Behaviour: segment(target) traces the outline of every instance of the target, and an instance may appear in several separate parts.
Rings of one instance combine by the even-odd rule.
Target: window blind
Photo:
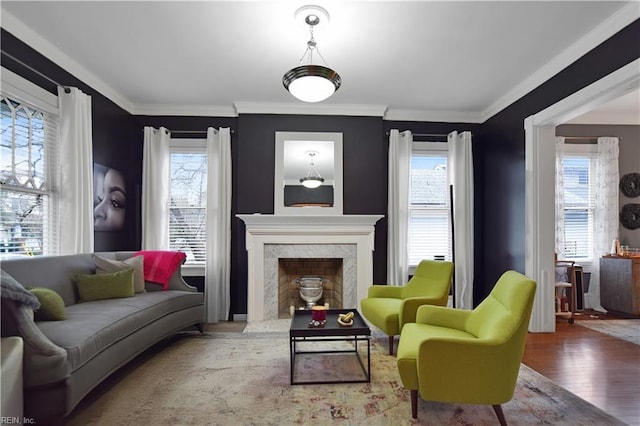
[[[593,243],[595,197],[593,180],[595,171],[595,159],[589,154],[580,155],[565,155],[563,159],[564,203],[565,259],[586,259],[591,258]]]
[[[450,260],[452,256],[451,249],[451,237],[449,191],[447,175],[447,163],[448,159],[446,151],[415,150],[412,154],[411,171],[409,241],[409,266],[417,266],[422,259],[435,259]]]

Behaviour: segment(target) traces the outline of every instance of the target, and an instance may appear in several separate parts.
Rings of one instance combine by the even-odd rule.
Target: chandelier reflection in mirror
[[[325,100],[338,90],[341,84],[341,78],[337,72],[323,65],[313,65],[314,51],[326,65],[326,63],[317,46],[314,36],[314,27],[328,23],[329,15],[325,9],[319,6],[309,5],[298,9],[295,14],[296,20],[303,19],[305,24],[309,26],[310,34],[310,39],[307,43],[307,48],[299,61],[299,65],[285,73],[282,79],[284,87],[296,98],[305,102],[319,102]]]
[[[315,167],[314,162],[314,158],[318,153],[314,151],[311,151],[307,153],[310,157],[308,170],[305,177],[300,178],[300,182],[304,187],[312,189],[321,186],[324,180],[319,173]]]

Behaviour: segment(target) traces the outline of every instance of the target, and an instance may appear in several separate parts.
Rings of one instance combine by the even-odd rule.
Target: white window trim
[[[206,152],[206,138],[170,138],[170,152],[191,153],[199,153]]]
[[[205,276],[206,267],[207,266],[203,265],[184,264],[181,268],[181,274],[184,276]]]
[[[563,154],[576,155],[585,155],[593,157],[593,156],[597,155],[597,144],[581,144],[567,143],[565,142],[563,150]]]
[[[57,116],[58,114],[58,97],[33,83],[1,66],[0,73],[0,79],[2,84],[1,89],[2,93],[10,98],[15,98],[19,100],[23,103],[31,106],[35,108]]]
[[[442,152],[448,152],[448,142],[412,142],[412,153],[429,152],[435,152],[433,151]]]

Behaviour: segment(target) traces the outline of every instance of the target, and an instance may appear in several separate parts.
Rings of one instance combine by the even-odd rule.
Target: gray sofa
[[[145,281],[146,292],[131,297],[78,303],[74,279],[77,273],[90,274],[97,270],[91,253],[74,255],[15,258],[2,261],[0,268],[25,287],[45,287],[55,290],[65,301],[66,319],[59,321],[46,321],[34,322],[32,310],[2,296],[2,336],[17,335],[24,339],[24,416],[41,421],[61,419],[70,413],[83,397],[108,376],[154,344],[188,327],[195,326],[201,331],[204,319],[204,296],[183,280],[180,268],[171,277],[168,291],[162,291],[162,286]],[[131,257],[135,252],[95,253],[106,258],[121,260]]]

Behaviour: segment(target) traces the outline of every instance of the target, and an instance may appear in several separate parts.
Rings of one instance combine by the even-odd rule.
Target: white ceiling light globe
[[[288,89],[293,96],[305,102],[319,102],[324,100],[331,96],[335,91],[335,85],[329,80],[323,77],[315,76],[307,76],[303,77],[300,77],[291,82]]]

